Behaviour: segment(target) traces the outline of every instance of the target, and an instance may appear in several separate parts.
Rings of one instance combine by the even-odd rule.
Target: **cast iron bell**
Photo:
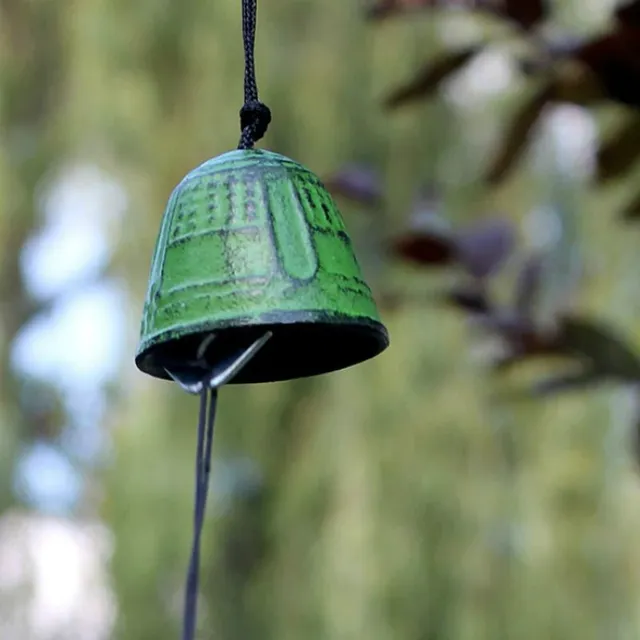
[[[188,378],[207,365],[208,337],[215,336],[215,361],[229,361],[263,336],[271,335],[231,381],[235,383],[270,382],[320,374],[348,367],[378,355],[389,345],[388,333],[380,321],[370,289],[364,281],[342,219],[333,200],[318,178],[305,167],[277,153],[257,149],[235,150],[209,160],[189,173],[172,192],[163,218],[153,258],[136,361],[139,370],[158,378],[173,379],[178,371]]]

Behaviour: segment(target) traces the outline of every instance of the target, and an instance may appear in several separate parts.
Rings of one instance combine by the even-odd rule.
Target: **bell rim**
[[[151,350],[163,343],[209,332],[238,329],[259,329],[263,327],[267,330],[275,326],[298,325],[310,325],[341,326],[345,328],[368,330],[376,345],[367,356],[344,366],[308,375],[286,377],[264,383],[297,379],[322,375],[346,369],[376,357],[386,350],[390,344],[389,332],[381,320],[366,316],[351,316],[346,314],[328,313],[326,311],[310,310],[308,311],[280,311],[263,314],[257,317],[236,318],[225,320],[195,322],[185,327],[172,327],[166,328],[141,340],[135,356],[135,365],[140,372],[155,378],[169,381],[173,380],[168,373],[157,366],[149,366],[148,360]],[[264,382],[246,382],[232,380],[227,384],[260,384]]]

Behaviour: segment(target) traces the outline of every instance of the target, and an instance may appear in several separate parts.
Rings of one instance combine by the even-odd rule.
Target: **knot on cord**
[[[245,103],[240,111],[240,121],[242,134],[240,147],[247,149],[252,147],[254,143],[261,139],[264,136],[271,121],[271,111],[266,105],[258,100],[250,100]]]

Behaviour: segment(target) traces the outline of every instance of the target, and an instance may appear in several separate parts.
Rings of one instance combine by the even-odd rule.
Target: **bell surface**
[[[214,331],[217,335],[209,352],[216,360],[227,357],[270,330],[273,336],[231,383],[271,382],[321,374],[349,367],[378,355],[389,345],[388,333],[380,321],[372,293],[363,278],[341,216],[333,200],[316,175],[298,163],[276,153],[260,149],[233,150],[209,160],[190,172],[175,188],[167,205],[153,256],[136,363],[141,372],[163,379],[171,379],[165,369],[176,364],[183,367],[194,361],[201,341]]]

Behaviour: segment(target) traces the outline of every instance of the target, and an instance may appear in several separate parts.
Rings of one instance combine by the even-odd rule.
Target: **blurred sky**
[[[100,423],[105,400],[103,386],[116,376],[123,358],[125,291],[121,284],[104,275],[112,252],[112,243],[127,206],[127,195],[114,180],[93,166],[73,166],[64,168],[44,185],[39,203],[43,224],[41,230],[24,247],[22,258],[23,275],[29,292],[35,300],[52,302],[50,312],[38,316],[22,330],[15,342],[12,355],[15,368],[23,375],[50,383],[58,389],[69,412],[71,422],[66,426],[61,444],[69,455],[88,462],[97,455],[104,444]],[[51,444],[39,442],[26,451],[18,468],[17,487],[21,495],[31,506],[44,511],[64,512],[74,507],[81,494],[81,475],[67,457]]]

